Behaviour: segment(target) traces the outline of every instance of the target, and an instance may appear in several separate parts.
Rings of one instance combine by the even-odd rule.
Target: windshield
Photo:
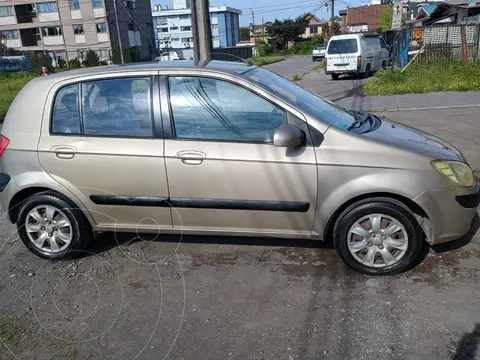
[[[357,40],[355,39],[342,39],[340,40],[332,40],[329,42],[328,49],[328,54],[339,54],[352,53],[356,53],[358,50]]]
[[[295,105],[301,110],[322,121],[341,128],[348,128],[355,120],[351,113],[342,107],[333,103],[328,100],[315,95],[298,85],[270,71],[258,68],[255,68],[243,74],[248,78],[263,87],[279,95]]]

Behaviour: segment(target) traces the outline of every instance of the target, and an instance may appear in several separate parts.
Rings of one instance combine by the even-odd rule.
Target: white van
[[[366,78],[373,72],[381,68],[385,68],[390,62],[390,53],[384,39],[378,35],[354,34],[339,35],[332,36],[329,41],[324,61],[325,73],[330,74],[333,80],[337,80],[340,75],[349,74],[361,75]]]

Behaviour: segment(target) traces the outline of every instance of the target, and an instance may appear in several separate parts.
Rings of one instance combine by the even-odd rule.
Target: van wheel
[[[334,242],[336,250],[344,262],[353,269],[364,274],[373,275],[391,275],[400,273],[410,268],[418,257],[422,247],[422,230],[411,212],[398,204],[384,200],[367,200],[349,206],[338,218],[334,226]]]
[[[383,60],[382,65],[382,69],[385,70],[387,65],[385,60],[384,62]]]
[[[27,248],[36,255],[43,258],[53,260],[68,259],[73,257],[79,253],[75,250],[81,250],[87,247],[92,239],[93,233],[89,223],[85,218],[82,212],[73,205],[52,193],[41,193],[31,197],[24,202],[19,212],[17,220],[17,227],[20,238]]]
[[[339,79],[339,75],[337,74],[331,74],[332,81],[333,80],[338,80]]]
[[[371,70],[370,64],[367,64],[366,67],[365,71],[362,75],[362,78],[368,78],[370,76]]]

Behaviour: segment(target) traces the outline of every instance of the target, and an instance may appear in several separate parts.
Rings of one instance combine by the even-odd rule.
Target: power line
[[[287,5],[291,5],[288,3],[284,3],[280,4],[277,4],[265,6],[255,7],[253,7],[253,10],[269,8],[275,7],[279,7]],[[312,5],[318,3],[317,1],[308,0],[306,1],[302,1],[296,2],[296,4],[311,3]],[[243,10],[247,11],[252,9],[249,8],[243,8],[239,10]]]

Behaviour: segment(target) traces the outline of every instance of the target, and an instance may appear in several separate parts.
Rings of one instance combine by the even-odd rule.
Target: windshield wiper
[[[355,119],[355,120],[351,125],[346,128],[347,131],[354,129],[352,128],[357,128],[364,124],[366,121],[371,120],[369,121],[374,121],[372,114],[371,114],[367,112],[360,111],[356,111],[352,110],[350,113]]]

